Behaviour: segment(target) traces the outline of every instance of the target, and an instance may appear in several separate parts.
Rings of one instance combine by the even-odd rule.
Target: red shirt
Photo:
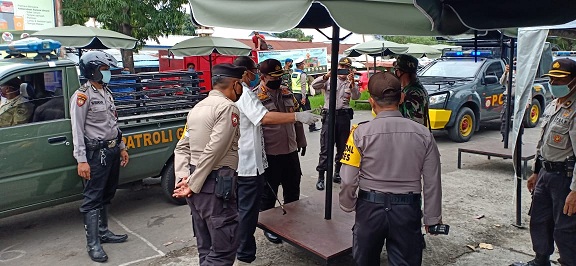
[[[253,42],[256,49],[260,48],[258,46],[259,43],[258,38],[265,40],[264,36],[262,35],[254,35],[252,38],[252,42]]]

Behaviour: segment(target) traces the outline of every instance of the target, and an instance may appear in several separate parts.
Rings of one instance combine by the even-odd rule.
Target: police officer
[[[268,168],[262,131],[262,125],[286,124],[293,125],[296,121],[311,124],[318,120],[316,115],[306,112],[287,113],[283,112],[272,112],[266,109],[255,93],[248,88],[248,84],[255,79],[258,71],[256,63],[249,56],[240,56],[234,60],[234,65],[243,67],[247,69],[242,78],[243,92],[236,104],[240,112],[239,162],[243,162],[238,167],[238,204],[239,218],[238,237],[240,243],[237,254],[237,260],[246,263],[252,263],[256,258],[256,242],[254,236],[258,220],[260,198],[265,187],[265,169]]]
[[[440,155],[432,134],[426,127],[402,117],[398,109],[402,97],[400,84],[396,77],[389,72],[375,74],[370,79],[368,85],[370,96],[369,102],[377,115],[372,121],[353,127],[342,160],[340,202],[341,209],[347,212],[356,211],[353,238],[353,257],[358,265],[380,265],[380,254],[385,241],[388,254],[389,265],[421,265],[423,245],[423,237],[421,231],[421,201],[424,196],[424,223],[428,232],[428,226],[441,224],[441,201],[442,197]]]
[[[561,265],[576,265],[576,202],[576,179],[573,172],[576,143],[576,104],[576,63],[569,58],[554,60],[551,70],[546,75],[550,77],[551,93],[556,99],[549,104],[543,115],[542,131],[541,138],[537,145],[537,158],[533,167],[534,172],[527,181],[528,190],[532,193],[532,203],[530,215],[530,231],[533,247],[536,254],[535,259],[523,265],[537,266],[550,265],[549,257],[554,251],[554,242],[556,243],[560,256],[559,261]]]
[[[293,59],[289,58],[287,58],[285,59],[284,68],[284,73],[282,77],[282,85],[286,86],[290,89],[292,89],[292,77],[291,77],[293,73],[292,64],[293,66]]]
[[[119,179],[119,167],[128,165],[129,156],[122,140],[122,136],[117,124],[117,113],[112,94],[106,85],[110,82],[111,76],[110,67],[117,67],[117,61],[110,55],[101,51],[91,51],[82,55],[79,62],[80,73],[89,80],[79,88],[73,95],[70,101],[70,107],[74,152],[74,156],[78,163],[78,175],[82,177],[84,182],[83,201],[80,210],[84,216],[84,225],[86,232],[88,254],[93,261],[105,262],[108,258],[100,243],[119,243],[127,240],[127,235],[115,235],[108,228],[108,206],[115,194]]]
[[[294,62],[296,65],[296,70],[292,73],[291,77],[292,91],[302,110],[304,111],[311,110],[310,102],[308,98],[310,94],[307,75],[304,71],[304,64],[305,58],[302,57],[295,60]],[[309,125],[309,132],[318,131],[315,124],[311,124],[313,125]]]
[[[302,149],[302,156],[305,154],[306,140],[301,123],[293,124],[269,125],[262,125],[263,130],[265,149],[268,167],[265,173],[266,181],[271,189],[265,189],[263,193],[260,208],[261,211],[274,208],[279,185],[283,186],[283,193],[284,203],[289,203],[298,200],[300,195],[300,183],[302,174],[297,150]],[[260,63],[259,69],[261,74],[261,83],[253,90],[264,106],[268,111],[275,112],[293,113],[300,107],[293,95],[287,87],[281,85],[281,78],[283,71],[281,64],[278,60],[272,59],[268,59]],[[274,243],[281,243],[281,241],[277,236],[270,232],[265,232],[266,239]]]
[[[324,106],[322,112],[322,125],[320,141],[321,147],[318,166],[315,168],[319,173],[318,181],[315,187],[319,190],[324,190],[324,177],[327,167],[332,167],[327,165],[327,155],[328,145],[336,145],[335,165],[336,167],[333,179],[334,183],[340,183],[340,169],[341,165],[340,160],[344,151],[345,143],[350,131],[350,121],[353,115],[353,111],[349,105],[351,99],[356,100],[360,98],[360,93],[354,79],[354,74],[351,70],[351,65],[352,61],[349,58],[345,57],[339,60],[338,69],[344,69],[348,70],[349,74],[343,75],[338,75],[336,98],[335,137],[334,139],[335,143],[328,143],[328,121],[327,117],[328,113],[330,93],[330,73],[319,77],[314,80],[311,85],[316,91],[320,90],[324,91]]]
[[[234,103],[242,94],[242,87],[241,80],[246,68],[228,64],[218,64],[212,68],[212,80],[213,88],[207,97],[196,105],[188,114],[185,133],[179,141],[175,150],[175,171],[182,180],[177,184],[173,197],[185,197],[191,210],[194,234],[196,236],[200,265],[230,265],[234,263],[238,242],[236,232],[238,225],[238,212],[236,202],[236,171],[238,164],[238,140],[240,135],[239,128],[240,119],[238,109]]]
[[[404,99],[399,109],[403,116],[419,123],[425,126],[429,126],[429,116],[428,112],[429,108],[429,100],[427,91],[420,82],[417,77],[417,69],[419,62],[415,57],[403,54],[399,56],[394,66],[394,74],[397,76],[401,83],[403,93],[405,94]]]

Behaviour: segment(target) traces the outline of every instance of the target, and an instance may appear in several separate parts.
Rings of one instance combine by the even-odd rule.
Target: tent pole
[[[523,174],[522,159],[522,139],[524,128],[521,122],[517,138],[516,139],[516,159],[515,157],[516,163],[516,203],[516,222],[515,227],[522,227],[521,216],[522,209],[521,208],[522,183]]]
[[[514,76],[513,69],[513,60],[515,48],[515,40],[513,37],[510,42],[510,48],[509,61],[508,66],[509,64],[509,69],[507,85],[507,95],[506,102],[505,119],[504,123],[505,129],[503,139],[504,145],[505,150],[508,148],[511,114],[512,94],[513,74]]]
[[[209,54],[208,58],[209,64],[210,76],[212,76],[212,54]]]
[[[376,56],[373,57],[374,59],[373,73],[376,74]]]
[[[325,207],[325,220],[331,220],[332,204],[332,183],[334,163],[334,150],[335,128],[335,118],[336,96],[337,81],[338,55],[339,55],[340,29],[338,25],[333,21],[332,30],[332,35],[331,68],[330,89],[329,93],[330,93],[328,113],[328,136],[327,155],[326,170],[327,168],[326,177],[326,183],[325,190],[326,188]]]

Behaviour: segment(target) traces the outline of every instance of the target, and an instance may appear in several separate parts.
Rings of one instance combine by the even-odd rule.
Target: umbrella
[[[468,30],[469,28],[481,30],[548,25],[555,25],[569,22],[576,19],[576,14],[573,9],[576,9],[576,1],[570,0],[547,1],[537,0],[511,1],[493,0],[473,1],[451,0],[414,0],[414,4],[425,13],[433,24],[433,28],[446,35],[460,34]]]
[[[427,45],[421,44],[407,43],[408,49],[405,53],[413,56],[419,58],[425,55],[428,57],[430,57],[434,58],[439,56],[443,53],[441,52],[442,51]]]
[[[40,38],[49,38],[60,42],[64,47],[72,47],[80,49],[107,49],[111,48],[124,49],[134,49],[137,43],[137,39],[114,31],[91,27],[88,27],[75,24],[76,25],[68,26],[56,27],[42,30],[32,34],[32,36]]]
[[[217,53],[223,55],[250,56],[252,50],[250,47],[238,41],[232,39],[208,36],[204,37],[196,37],[185,40],[176,44],[167,51],[177,56],[208,56],[208,60],[210,65],[210,71],[212,68],[212,53]]]
[[[385,56],[393,54],[402,54],[407,52],[409,47],[403,44],[399,44],[394,42],[374,39],[370,41],[353,46],[345,51],[344,54],[348,56],[355,57],[359,56],[363,54],[367,54],[373,57],[374,61],[374,73],[376,73],[376,57],[381,56]]]

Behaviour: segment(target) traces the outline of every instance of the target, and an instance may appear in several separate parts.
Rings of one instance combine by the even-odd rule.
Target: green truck
[[[24,82],[20,88],[20,93],[33,107],[33,113],[27,120],[17,124],[8,124],[0,125],[0,218],[80,199],[83,187],[81,180],[77,173],[77,164],[72,155],[73,150],[69,104],[69,99],[82,82],[78,75],[77,66],[71,61],[46,55],[33,58],[17,57],[0,60],[0,84],[17,77]],[[168,200],[182,205],[183,201],[171,197],[175,182],[173,159],[173,150],[184,129],[187,112],[206,95],[200,93],[198,73],[180,72],[168,72],[164,73],[142,73],[135,75],[114,75],[109,86],[113,92],[118,111],[119,122],[130,157],[130,165],[120,170],[120,184],[136,182],[148,177],[160,177],[163,191]]]

